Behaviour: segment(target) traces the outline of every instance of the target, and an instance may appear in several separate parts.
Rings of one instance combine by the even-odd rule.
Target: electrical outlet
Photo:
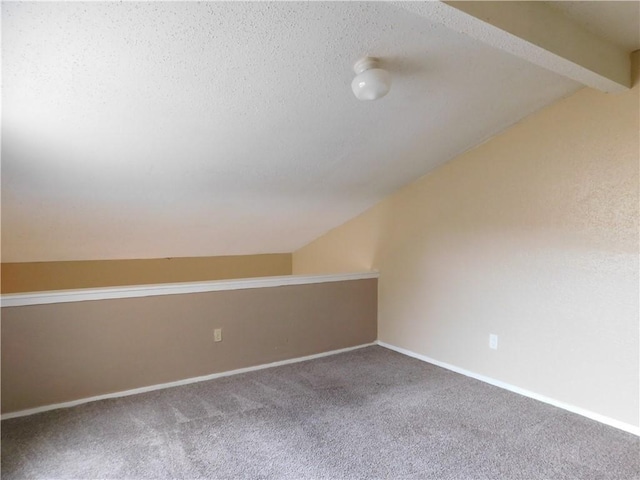
[[[221,342],[222,340],[222,329],[220,328],[216,328],[218,329],[214,329],[214,341],[217,342]]]
[[[492,349],[497,349],[498,347],[498,336],[494,334],[490,334],[489,337],[489,347]]]

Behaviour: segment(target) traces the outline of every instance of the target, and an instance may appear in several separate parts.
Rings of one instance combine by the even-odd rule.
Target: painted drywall
[[[242,368],[369,343],[377,339],[377,279],[367,279],[314,284],[166,296],[119,299],[2,308],[2,413],[11,412]],[[214,343],[214,328],[222,328],[223,341]]]
[[[640,112],[638,81],[632,90],[619,94],[604,94],[587,88],[533,115],[484,144],[460,156],[389,197],[360,216],[325,235],[293,254],[293,274],[341,272],[352,269],[379,269],[379,340],[638,427],[639,423],[639,358],[638,251]],[[499,349],[490,350],[488,342],[490,333],[499,335]],[[634,72],[638,71],[638,52],[634,53]]]
[[[405,184],[530,113],[580,88],[578,84],[406,10],[403,2],[112,2],[2,2],[2,253],[4,262],[28,262],[236,255],[291,252],[361,212]],[[379,56],[394,77],[391,94],[376,102],[358,102],[351,90],[354,63],[366,53]],[[420,154],[427,146],[432,152],[428,158]]]
[[[4,263],[1,266],[1,283],[2,293],[11,293],[114,286],[185,282],[287,275],[292,274],[292,261],[291,254],[265,254],[257,255],[152,259],[108,260],[86,261],[52,262]]]

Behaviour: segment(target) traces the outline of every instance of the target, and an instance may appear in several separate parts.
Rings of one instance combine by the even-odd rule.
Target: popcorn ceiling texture
[[[228,255],[291,252],[366,209],[391,192],[539,108],[576,90],[577,84],[478,43],[398,7],[382,2],[286,2],[10,3],[3,3],[2,241],[4,262]],[[357,102],[350,90],[353,63],[365,54],[380,56],[394,77],[391,94],[376,103]]]
[[[623,94],[605,94],[587,88],[535,114],[482,145],[462,155],[381,202],[368,211],[293,254],[293,274],[325,273],[373,269],[379,270],[379,340],[638,427],[640,423],[638,263],[640,123],[640,84]],[[500,335],[498,351],[488,349],[489,333]],[[640,52],[634,53],[636,73]]]

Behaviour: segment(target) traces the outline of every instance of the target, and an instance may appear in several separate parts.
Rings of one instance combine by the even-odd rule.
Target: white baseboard
[[[326,352],[249,367],[197,377],[123,391],[111,393],[14,412],[1,415],[2,420],[26,416],[57,409],[71,407],[100,400],[127,396],[194,383],[290,364],[302,362],[376,345],[380,346],[417,359],[504,389],[557,407],[619,429],[635,435],[640,436],[640,428],[600,414],[556,400],[516,386],[488,377],[467,370],[381,341]]]
[[[290,359],[223,372],[154,385],[123,391],[99,395],[81,399],[49,405],[8,413],[1,415],[2,420],[26,416],[57,409],[71,407],[87,403],[101,400],[128,396],[163,389],[195,383],[269,368],[307,361],[376,345],[376,342],[356,346]]]
[[[640,427],[629,424],[594,412],[572,405],[554,399],[480,374],[475,373],[453,365],[445,363],[400,347],[399,347],[378,340],[377,344],[381,346],[397,352],[446,369],[481,381],[506,390],[540,401],[565,410],[588,418],[638,436],[640,436]]]

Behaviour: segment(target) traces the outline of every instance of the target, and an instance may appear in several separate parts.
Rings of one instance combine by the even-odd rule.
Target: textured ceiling
[[[293,251],[355,215],[393,191],[536,110],[578,89],[580,85],[387,3],[290,2],[142,3],[17,3],[3,2],[2,261],[27,261],[227,255]],[[391,94],[376,102],[360,102],[351,95],[352,64],[365,53],[380,56],[393,77]]]

